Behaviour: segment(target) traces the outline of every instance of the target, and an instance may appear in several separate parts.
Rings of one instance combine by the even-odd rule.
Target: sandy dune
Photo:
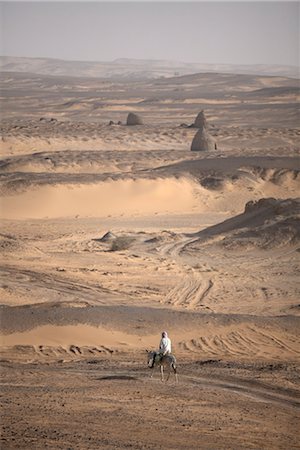
[[[187,449],[294,448],[298,447],[300,333],[299,328],[299,163],[298,81],[292,78],[209,73],[157,79],[140,77],[126,84],[120,80],[2,72],[5,117],[1,123],[0,199],[1,203],[1,323],[3,448],[112,448]],[[158,371],[151,380],[146,363],[146,349],[156,349],[162,329],[168,329],[178,361],[179,383],[160,384]],[[190,127],[201,108],[205,110],[210,133],[218,143],[216,151],[190,152],[191,143],[197,129]],[[124,123],[129,112],[140,114],[145,125],[128,127]],[[83,67],[91,76],[94,67]]]

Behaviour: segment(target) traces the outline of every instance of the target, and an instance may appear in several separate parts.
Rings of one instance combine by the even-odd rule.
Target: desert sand
[[[299,141],[298,80],[281,76],[210,73],[155,78],[153,72],[130,81],[116,75],[112,78],[81,77],[5,71],[1,73],[4,110],[1,125],[0,187],[1,191],[1,392],[2,449],[28,449],[290,449],[299,448],[300,373],[299,288]],[[177,360],[179,381],[177,385],[171,373],[168,383],[161,383],[158,369],[148,369],[146,349],[157,349],[162,329],[169,332]],[[197,131],[192,125],[199,111],[205,111],[209,133],[217,143],[216,150],[191,152],[191,143]],[[140,115],[143,125],[126,126],[126,117],[131,112]]]

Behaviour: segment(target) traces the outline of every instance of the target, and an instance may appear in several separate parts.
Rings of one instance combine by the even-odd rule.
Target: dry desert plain
[[[171,77],[130,79],[54,76],[15,72],[1,72],[3,110],[0,172],[2,221],[1,226],[1,399],[2,449],[298,449],[300,397],[299,260],[299,137],[298,80],[285,77],[207,73]],[[163,329],[169,331],[178,365],[178,385],[172,376],[163,384],[156,369],[151,379],[145,349],[156,349]],[[205,111],[210,135],[218,142],[215,151],[191,152],[191,142],[198,129],[190,126],[201,109]],[[125,125],[128,112],[139,114],[144,124],[130,127]]]

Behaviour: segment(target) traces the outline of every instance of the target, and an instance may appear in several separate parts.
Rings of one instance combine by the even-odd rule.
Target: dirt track
[[[273,372],[284,380],[291,372],[289,367],[265,366],[236,370],[240,375],[230,376],[232,364],[223,364],[217,361],[205,364],[186,364],[179,368],[179,382],[176,386],[172,377],[167,385],[160,382],[158,371],[151,380],[141,355],[132,355],[132,361],[125,358],[95,359],[64,365],[51,363],[40,365],[14,365],[4,362],[2,392],[10,400],[3,403],[4,433],[2,449],[17,448],[95,448],[112,449],[116,448],[151,449],[192,449],[205,448],[209,449],[248,448],[288,449],[298,448],[299,436],[297,424],[300,414],[300,399],[294,389],[271,386],[270,381]],[[13,413],[18,408],[18,419]]]

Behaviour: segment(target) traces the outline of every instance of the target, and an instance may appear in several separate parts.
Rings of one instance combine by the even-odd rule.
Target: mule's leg
[[[153,356],[152,360],[151,365],[149,365],[150,368],[154,368],[156,356],[156,352],[153,352]]]
[[[178,380],[177,369],[175,365],[172,365],[173,370],[174,372],[175,378],[175,382],[178,383]]]
[[[168,375],[166,381],[167,382],[168,382],[170,375],[170,370],[169,368]]]
[[[160,365],[161,379],[162,383],[164,380],[164,374],[163,365]]]

